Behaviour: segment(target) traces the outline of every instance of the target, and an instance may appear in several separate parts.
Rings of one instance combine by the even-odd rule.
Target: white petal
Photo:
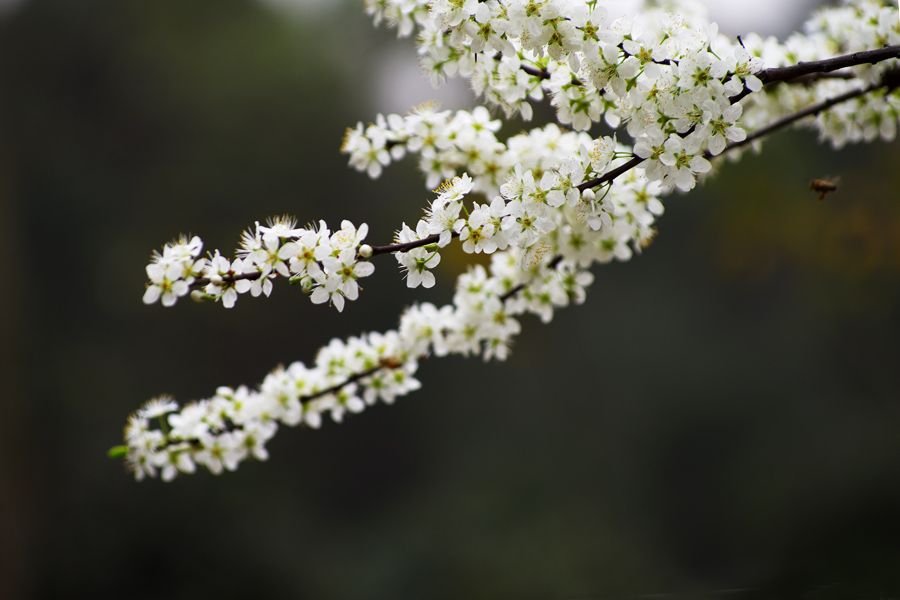
[[[149,305],[155,303],[159,299],[161,292],[161,288],[157,286],[153,285],[153,286],[148,287],[144,294],[142,299],[144,304]]]

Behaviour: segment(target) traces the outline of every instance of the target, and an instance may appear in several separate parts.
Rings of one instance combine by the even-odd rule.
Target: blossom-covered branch
[[[392,252],[405,272],[407,287],[432,286],[441,250],[456,238],[465,252],[491,254],[490,268],[475,265],[458,279],[453,302],[440,308],[424,302],[407,309],[395,330],[332,341],[318,353],[312,366],[297,362],[269,374],[258,389],[222,387],[212,397],[180,407],[169,397],[153,400],[130,417],[122,452],[138,479],[159,474],[167,480],[202,465],[215,473],[234,468],[245,458],[266,458],[265,444],[281,424],[319,427],[324,414],[337,421],[380,400],[388,403],[420,386],[414,375],[424,357],[457,354],[504,359],[520,327],[518,316],[531,313],[548,323],[557,308],[584,301],[592,264],[629,259],[650,242],[663,207],[661,198],[674,189],[689,191],[712,169],[709,160],[793,123],[807,123],[833,144],[895,138],[900,109],[897,79],[900,18],[896,8],[878,0],[854,0],[821,12],[784,43],[750,34],[737,41],[722,35],[692,0],[668,0],[638,16],[609,20],[602,1],[573,0],[366,0],[367,11],[407,35],[417,32],[420,61],[435,83],[457,74],[469,78],[477,94],[506,113],[531,119],[531,103],[548,97],[558,120],[500,141],[496,135],[502,124],[484,107],[452,113],[427,104],[404,115],[380,116],[347,132],[343,147],[352,166],[376,179],[390,162],[415,154],[428,186],[437,196],[414,226],[401,225],[391,245],[371,246],[365,243],[368,227],[346,221],[333,233],[324,222],[301,229],[284,217],[246,233],[233,260],[216,252],[201,259],[202,240],[194,238],[167,245],[146,268],[150,281],[143,300],[171,305],[190,290],[231,307],[240,293],[268,294],[279,275],[301,285],[315,303],[330,303],[339,309],[359,296],[357,280],[375,271],[368,258]],[[616,129],[616,135],[596,138],[586,132],[600,121]]]

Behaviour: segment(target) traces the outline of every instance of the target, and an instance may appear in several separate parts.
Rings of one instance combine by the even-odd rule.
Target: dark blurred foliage
[[[6,279],[0,298],[0,360],[4,385],[0,429],[0,598],[605,598],[662,593],[662,597],[880,597],[900,594],[900,401],[898,397],[900,229],[898,144],[875,143],[832,152],[806,134],[784,132],[692,194],[670,198],[657,241],[632,263],[600,267],[586,305],[561,311],[549,327],[529,319],[508,363],[492,364],[454,358],[429,361],[420,370],[421,392],[319,431],[283,429],[270,445],[271,459],[216,478],[208,474],[138,484],[104,453],[117,442],[128,414],[153,395],[169,392],[181,400],[210,395],[216,386],[258,382],[275,364],[311,358],[332,337],[391,328],[403,306],[415,300],[449,302],[457,259],[447,261],[435,290],[407,292],[388,257],[343,314],[310,303],[298,290],[278,286],[270,300],[244,299],[232,310],[184,302],[172,309],[140,304],[150,251],[183,232],[203,235],[208,248],[233,249],[243,228],[272,214],[370,223],[373,241],[384,241],[401,221],[414,222],[429,195],[408,161],[373,182],[347,168],[338,151],[344,128],[372,117],[369,79],[394,34],[373,29],[356,4],[303,21],[246,0],[77,0],[31,0],[0,19],[0,232]],[[840,175],[839,189],[819,203],[808,182]]]

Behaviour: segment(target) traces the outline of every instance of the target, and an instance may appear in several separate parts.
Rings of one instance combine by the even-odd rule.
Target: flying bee
[[[819,201],[823,201],[827,193],[833,192],[837,190],[839,180],[837,179],[832,180],[826,179],[816,179],[811,181],[810,186],[810,190],[819,193]]]

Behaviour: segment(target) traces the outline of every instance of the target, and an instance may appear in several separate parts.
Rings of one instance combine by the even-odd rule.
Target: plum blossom
[[[433,82],[463,76],[489,107],[452,111],[425,104],[404,115],[376,115],[375,122],[348,129],[342,149],[352,167],[376,179],[389,164],[412,153],[429,189],[443,182],[414,230],[404,223],[391,246],[367,245],[368,225],[345,221],[333,232],[324,221],[302,227],[286,216],[246,230],[232,260],[216,249],[201,259],[202,239],[184,237],[165,245],[146,267],[148,282],[142,302],[170,307],[187,294],[233,307],[239,295],[268,296],[281,279],[298,284],[314,304],[330,304],[340,311],[360,294],[359,279],[373,275],[376,254],[394,253],[409,288],[434,286],[440,250],[457,240],[465,254],[490,253],[489,265],[474,264],[458,277],[452,302],[442,306],[412,301],[394,329],[330,341],[309,365],[299,361],[271,371],[258,387],[219,387],[211,397],[180,405],[167,395],[151,400],[127,419],[122,455],[137,480],[159,477],[165,482],[203,467],[216,475],[270,455],[266,445],[282,425],[321,428],[324,415],[339,423],[378,402],[390,403],[422,386],[416,376],[419,362],[430,356],[477,355],[485,360],[506,359],[521,328],[519,315],[532,314],[549,323],[558,308],[583,302],[594,277],[588,269],[599,263],[631,260],[653,238],[665,195],[675,189],[689,192],[731,146],[757,137],[765,126],[849,93],[855,99],[817,110],[815,118],[798,122],[834,145],[895,138],[900,117],[900,89],[891,78],[900,63],[897,58],[842,69],[838,74],[772,83],[770,69],[900,44],[900,19],[896,5],[882,0],[850,0],[816,14],[800,32],[781,42],[750,33],[737,40],[723,36],[695,2],[667,2],[683,14],[650,7],[638,18],[627,14],[609,24],[604,2],[574,0],[365,0],[366,12],[407,36],[417,33],[419,59]],[[489,113],[532,119],[532,104],[547,99],[558,121],[500,138],[502,122]],[[603,123],[617,131],[599,139],[586,133]],[[634,144],[621,143],[623,128]]]

